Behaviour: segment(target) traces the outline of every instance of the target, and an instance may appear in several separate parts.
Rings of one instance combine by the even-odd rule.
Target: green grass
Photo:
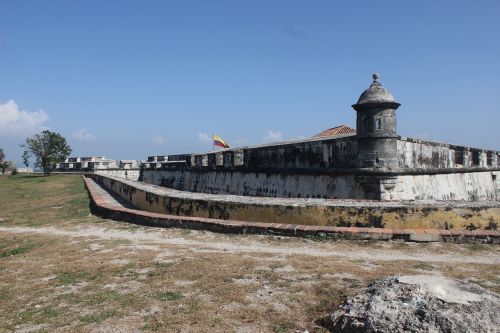
[[[35,312],[31,310],[25,310],[19,313],[18,314],[18,318],[23,321],[27,321],[33,318]]]
[[[89,199],[82,180],[79,175],[55,175],[50,177],[38,176],[4,176],[0,177],[0,218],[4,219],[3,225],[17,225],[36,226],[50,224],[52,225],[70,222],[77,223],[87,221],[90,213],[89,204]]]
[[[413,265],[414,270],[415,269],[422,270],[430,270],[428,271],[434,270],[434,267],[432,265],[422,262],[418,262]]]
[[[489,249],[489,246],[484,244],[472,244],[469,246],[469,250],[474,251],[485,251]]]
[[[13,249],[11,249],[0,252],[0,258],[8,257],[24,253],[28,251],[33,248],[34,245],[32,244],[26,244],[28,245],[19,246]]]
[[[154,265],[154,270],[153,270],[147,273],[150,278],[163,275],[164,274],[168,271],[171,266],[173,266],[173,263],[168,263],[156,261]]]
[[[139,273],[133,268],[134,266],[134,264],[128,264],[124,266],[117,272],[117,276],[122,277],[120,278],[125,278],[133,280],[137,280],[139,277]]]
[[[62,272],[58,274],[57,278],[60,285],[72,285],[77,283],[81,281],[81,279],[85,277],[86,275],[85,273],[79,272]]]
[[[97,305],[105,303],[105,302],[117,300],[121,298],[121,295],[116,291],[103,291],[105,292],[100,292],[85,296],[85,300],[84,300],[86,304],[91,305]]]
[[[85,324],[98,324],[111,317],[113,317],[117,314],[116,311],[112,310],[109,310],[98,313],[93,313],[88,315],[80,316],[79,317],[80,322],[84,323]]]
[[[43,318],[48,318],[46,319],[57,317],[58,315],[58,311],[55,309],[51,307],[47,307],[45,308],[44,308],[41,314]]]
[[[156,292],[153,294],[153,298],[154,298],[161,301],[173,301],[181,299],[185,297],[181,294],[183,293],[175,292]]]

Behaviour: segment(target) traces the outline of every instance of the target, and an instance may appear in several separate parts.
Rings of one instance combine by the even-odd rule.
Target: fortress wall
[[[357,152],[357,142],[354,136],[339,137],[328,139],[302,141],[298,142],[269,145],[260,146],[244,149],[243,167],[255,168],[300,169],[333,168],[346,168],[355,167]]]
[[[102,175],[106,175],[123,178],[133,180],[138,180],[140,176],[140,170],[139,168],[131,169],[121,169],[115,168],[117,169],[97,169],[93,171],[93,173]]]
[[[364,198],[364,191],[356,181],[354,175],[340,175],[336,176],[326,175],[282,174],[258,172],[242,172],[227,170],[216,171],[212,170],[198,170],[182,169],[180,170],[144,170],[141,181],[148,183],[178,190],[204,193],[275,197],[316,198]]]
[[[399,137],[397,143],[399,167],[403,169],[438,169],[461,168],[472,168],[476,167],[497,169],[500,165],[500,159],[498,156],[498,152],[494,151],[480,149],[427,141],[404,137]]]
[[[452,168],[455,166],[454,159],[455,155],[455,151],[449,147],[431,144],[424,142],[416,142],[410,141],[411,139],[405,140],[398,140],[397,144],[399,165],[400,168],[411,169],[423,168],[425,169]]]
[[[412,203],[340,200],[308,199],[288,199],[229,196],[186,192],[182,192],[126,179],[93,174],[88,176],[140,209],[151,212],[174,215],[203,217],[232,220],[289,224],[332,226],[384,227],[405,229],[410,228],[463,229],[496,229],[500,221],[500,208],[497,203],[492,202],[481,204],[476,203],[446,204],[416,204]]]
[[[221,150],[202,154],[158,156],[148,158],[148,162],[144,163],[139,180],[164,187],[191,192],[269,197],[372,199],[395,200],[499,200],[498,190],[493,179],[493,172],[500,170],[498,152],[401,137],[396,140],[398,167],[390,169],[378,168],[358,168],[358,143],[355,136],[349,135]]]
[[[247,147],[234,148],[199,154],[174,155],[150,157],[145,164],[146,168],[157,169],[172,167],[177,168],[184,164],[186,168],[209,169],[216,169],[273,170],[284,170],[288,171],[299,170],[355,169],[359,167],[358,162],[358,141],[356,135],[346,135],[319,139],[311,139]],[[500,155],[497,151],[453,145],[399,136],[396,143],[398,166],[401,171],[416,170],[426,170],[475,168],[500,169]]]
[[[361,199],[369,197],[368,188],[361,186],[359,179],[353,174],[338,175],[284,174],[257,172],[244,172],[220,170],[171,169],[173,170],[144,170],[141,178],[143,182],[183,191],[217,194],[222,194],[269,197]],[[384,200],[442,200],[479,201],[500,200],[500,171],[473,172],[402,175],[397,176],[394,189],[385,192]]]
[[[356,167],[357,147],[357,142],[354,135],[344,135],[340,136],[293,141],[247,147],[233,148],[198,154],[192,154],[157,156],[152,156],[142,165],[146,169],[184,168],[201,169],[242,169],[246,171],[253,169],[294,170],[292,169],[313,170],[324,168],[351,168]]]
[[[485,172],[455,173],[424,175],[406,175],[398,177],[395,188],[393,192],[394,199],[401,200],[461,200],[468,201],[491,200],[500,200],[500,171],[487,171]]]
[[[144,182],[178,190],[205,193],[276,197],[321,198],[364,198],[364,191],[356,181],[354,175],[325,175],[321,170],[329,170],[333,168],[346,169],[355,167],[357,150],[357,142],[353,135],[314,139],[224,150],[204,154],[163,156],[145,164],[140,179]]]

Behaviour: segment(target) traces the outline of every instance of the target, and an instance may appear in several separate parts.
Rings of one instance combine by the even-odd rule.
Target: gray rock
[[[325,322],[325,326],[333,332],[471,332],[500,332],[500,297],[496,294],[474,284],[457,281],[439,276],[427,275],[415,275],[413,276],[404,276],[388,277],[372,284],[362,293],[343,303],[338,310],[330,315]]]

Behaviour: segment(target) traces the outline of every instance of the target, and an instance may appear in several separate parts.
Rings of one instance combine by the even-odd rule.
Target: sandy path
[[[409,261],[432,262],[489,264],[494,265],[500,264],[500,256],[491,252],[482,252],[475,255],[465,255],[461,253],[446,254],[432,253],[432,249],[410,249],[411,255],[399,250],[370,247],[369,250],[361,249],[357,246],[350,247],[346,242],[338,243],[331,242],[325,243],[301,242],[293,241],[288,243],[263,241],[241,237],[233,241],[219,234],[194,232],[186,237],[181,237],[177,235],[170,233],[168,229],[150,229],[140,228],[136,230],[121,230],[93,226],[89,227],[80,227],[72,229],[62,229],[51,227],[0,227],[0,233],[36,234],[65,237],[81,237],[94,239],[111,240],[123,239],[136,244],[148,244],[147,249],[153,249],[151,242],[160,245],[169,245],[179,247],[189,251],[198,252],[245,253],[264,253],[278,255],[304,255],[316,257],[336,257],[355,260],[388,261]]]

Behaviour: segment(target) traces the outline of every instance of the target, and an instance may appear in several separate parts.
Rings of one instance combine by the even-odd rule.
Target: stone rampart
[[[500,188],[497,180],[500,170],[498,152],[402,137],[394,138],[397,166],[364,168],[359,166],[357,151],[359,143],[355,134],[230,149],[200,154],[151,157],[144,163],[139,180],[148,183],[178,190],[205,193],[273,197],[399,200],[498,200]],[[371,161],[377,165],[378,155],[370,156],[363,154],[364,163]],[[389,165],[394,164],[389,153],[385,162]],[[379,146],[383,145],[382,139],[378,139]]]
[[[310,173],[249,172],[226,170],[169,169],[165,170],[143,170],[140,180],[144,182],[182,191],[206,193],[269,197],[294,198],[355,199],[362,199],[366,198],[388,200],[459,200],[466,201],[489,200],[500,200],[500,171],[488,171],[482,169],[466,172],[462,170],[455,172],[451,170],[442,170],[437,173],[365,173],[361,170],[341,173],[319,173],[315,175]],[[374,193],[380,193],[381,197],[372,196]]]
[[[422,140],[405,137],[398,137],[397,146],[399,166],[400,170],[417,169],[431,170],[440,169],[460,169],[464,168],[468,169],[485,168],[496,170],[500,168],[500,159],[497,151],[461,146]]]
[[[126,179],[134,180],[138,180],[140,176],[140,169],[138,168],[122,169],[124,168],[110,168],[108,169],[97,169],[90,172],[88,173],[118,177]]]
[[[242,172],[234,170],[220,170],[174,169],[172,170],[144,170],[141,180],[147,183],[183,191],[217,194],[241,195],[248,196],[294,198],[364,198],[364,190],[356,180],[354,175],[342,175],[334,176],[330,175],[294,174],[263,172]]]
[[[120,178],[93,174],[88,176],[101,185],[115,193],[139,209],[151,212],[175,215],[274,223],[328,226],[339,226],[409,228],[462,229],[497,229],[500,217],[500,205],[499,201],[473,202],[389,202],[358,200],[345,200],[264,198],[184,192]]]
[[[93,180],[85,177],[83,179],[90,196],[92,213],[107,218],[155,227],[171,227],[201,230],[208,230],[216,232],[248,234],[253,233],[261,234],[280,235],[318,239],[382,240],[433,242],[438,241],[460,243],[485,243],[500,244],[500,232],[495,230],[423,229],[406,229],[394,228],[311,226],[296,224],[284,224],[229,220],[163,214],[134,209],[130,204],[111,195],[109,190],[105,189]]]
[[[500,200],[500,171],[487,171],[485,172],[447,173],[443,174],[417,175],[404,175],[397,177],[396,185],[393,191],[394,198],[400,200],[443,200],[452,201],[456,200],[467,201],[477,201]]]

